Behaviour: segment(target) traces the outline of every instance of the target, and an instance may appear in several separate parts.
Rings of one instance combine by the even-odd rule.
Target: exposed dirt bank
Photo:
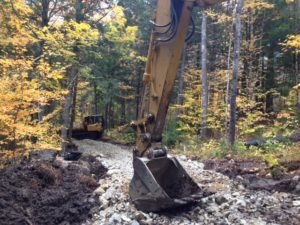
[[[98,180],[104,177],[107,170],[103,165],[92,156],[82,157],[79,161],[73,162],[64,160],[60,157],[55,157],[55,151],[34,152],[28,160],[23,160],[20,165],[7,168],[0,172],[0,225],[56,225],[81,224],[89,218],[93,214],[92,209],[100,204],[97,196],[93,194],[94,189],[98,187]]]
[[[265,161],[259,160],[240,160],[228,159],[226,160],[212,160],[206,161],[204,169],[214,170],[227,176],[233,179],[237,179],[246,187],[250,189],[257,190],[264,190],[273,191],[288,192],[296,194],[300,194],[300,161],[287,162],[283,162],[278,165],[274,167],[269,167]]]

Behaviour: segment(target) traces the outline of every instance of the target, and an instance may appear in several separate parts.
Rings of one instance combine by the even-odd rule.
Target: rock
[[[140,223],[135,220],[134,219],[131,223],[131,225],[140,225]]]
[[[180,160],[185,161],[187,160],[187,157],[184,155],[180,155],[179,158]]]
[[[101,163],[102,159],[102,158],[98,156],[97,158],[96,156],[96,160],[100,161]]]
[[[237,186],[238,190],[244,191],[242,190],[245,190],[245,187],[241,184],[239,186],[238,184],[238,188]]]
[[[111,169],[107,172],[107,176],[112,176],[114,174],[120,174],[121,172],[121,170],[119,169]]]
[[[228,199],[223,195],[219,196],[216,196],[215,201],[218,205],[220,205],[228,201]]]
[[[240,193],[239,192],[235,192],[231,194],[233,195],[232,196],[236,197],[240,196]]]
[[[300,194],[300,183],[298,184],[297,184],[294,191],[296,192],[294,193]]]
[[[56,160],[54,162],[54,166],[56,164],[58,166],[64,169],[68,167],[71,162],[70,161],[66,161],[61,157],[56,157]]]
[[[253,225],[251,224],[256,225],[267,225],[267,223],[260,218],[256,218],[258,219],[252,219],[250,224]]]
[[[135,219],[139,221],[145,219],[146,218],[144,213],[140,212],[142,211],[137,211],[135,214]]]
[[[140,224],[143,225],[152,225],[153,224],[153,220],[148,218],[149,219],[146,219],[140,220]]]
[[[245,225],[247,225],[248,224],[246,220],[242,219],[240,220],[240,224]]]
[[[101,196],[100,195],[99,202],[100,200],[100,205],[101,209],[106,209],[109,205],[109,201]]]
[[[236,175],[236,180],[241,181],[245,180],[244,179],[242,176],[238,175],[237,177]]]
[[[206,209],[207,212],[213,214],[219,210],[217,206],[218,205],[212,204],[210,204]]]
[[[121,223],[122,221],[122,219],[120,215],[115,213],[114,213],[109,220],[110,221],[108,222],[114,224],[112,223],[117,222]]]
[[[205,163],[197,163],[198,170],[203,170],[205,165],[203,164]]]
[[[236,203],[238,205],[244,208],[245,208],[247,204],[245,200],[241,199],[238,199]]]
[[[101,186],[97,188],[94,192],[95,194],[99,194],[100,195],[104,193],[105,191]]]
[[[95,199],[94,198],[90,198],[89,197],[88,202],[92,204],[95,203]]]
[[[126,217],[128,216],[122,215],[121,217],[123,221],[128,222],[132,221],[129,219],[131,218]]]
[[[297,200],[292,202],[293,206],[299,207],[300,205],[300,200]]]
[[[300,181],[300,176],[298,175],[295,176],[291,179],[296,182],[299,181]]]

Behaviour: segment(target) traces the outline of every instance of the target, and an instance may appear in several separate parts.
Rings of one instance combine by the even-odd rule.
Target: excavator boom
[[[133,163],[134,171],[134,175],[130,185],[130,196],[136,207],[144,211],[158,211],[169,208],[175,207],[193,202],[197,197],[201,191],[197,184],[192,180],[177,160],[173,157],[168,156],[166,147],[161,144],[162,136],[172,91],[176,77],[176,73],[179,65],[183,47],[185,42],[193,34],[194,24],[191,17],[192,9],[196,6],[210,6],[225,0],[157,0],[156,15],[153,24],[153,30],[151,36],[146,65],[145,72],[143,76],[144,84],[144,94],[139,121],[132,122],[132,126],[136,131],[137,137]],[[192,25],[192,31],[188,34],[190,22]]]

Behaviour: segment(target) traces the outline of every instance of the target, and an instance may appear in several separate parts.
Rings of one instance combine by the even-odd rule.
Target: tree
[[[205,12],[203,12],[202,20],[201,39],[201,55],[202,75],[202,134],[203,138],[206,138],[207,134],[207,127],[208,107],[208,87],[207,68],[207,16]]]
[[[51,121],[58,111],[53,111],[45,120],[41,121],[36,120],[39,112],[38,104],[45,106],[50,102],[60,100],[63,92],[59,88],[59,83],[61,71],[53,68],[49,68],[49,64],[42,60],[39,62],[39,66],[35,65],[36,60],[31,53],[30,48],[38,41],[32,33],[34,28],[29,19],[33,13],[23,0],[17,0],[15,1],[4,1],[0,6],[1,15],[0,18],[1,35],[0,50],[0,80],[1,84],[0,91],[0,109],[1,143],[0,150],[4,149],[15,150],[21,147],[27,149],[34,145],[43,148],[53,144],[53,136],[57,137],[55,130],[55,124]],[[45,90],[41,88],[41,83],[51,84],[53,89],[56,89],[56,92]],[[34,77],[30,76],[34,71],[42,76]]]
[[[236,129],[236,100],[238,92],[238,84],[239,62],[240,53],[241,31],[241,15],[244,3],[244,0],[239,0],[239,1],[236,7],[235,26],[234,48],[233,69],[233,74],[232,87],[230,105],[230,120],[228,137],[228,141],[231,146],[233,146],[235,141]]]

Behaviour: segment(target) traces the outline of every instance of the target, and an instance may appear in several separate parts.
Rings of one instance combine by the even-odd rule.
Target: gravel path
[[[204,170],[204,165],[197,161],[188,160],[185,156],[179,156],[178,158],[183,166],[199,186],[210,190],[217,193],[203,199],[197,205],[188,210],[164,214],[150,213],[144,213],[137,210],[131,203],[128,194],[128,186],[132,175],[131,152],[130,148],[99,142],[88,140],[84,140],[75,142],[83,153],[96,155],[101,162],[108,167],[108,178],[99,181],[100,187],[94,192],[98,194],[101,205],[91,220],[86,222],[85,225],[174,225],[264,225],[300,225],[300,196],[281,192],[255,191],[246,189],[238,179],[234,181],[219,173],[212,171]],[[300,177],[295,177],[296,180],[300,183]]]
[[[101,161],[105,167],[106,166],[109,169],[117,169],[121,170],[123,175],[124,175],[128,178],[131,178],[133,174],[132,161],[132,152],[130,147],[126,146],[118,145],[97,141],[85,139],[85,140],[78,141],[74,140],[73,142],[79,147],[79,151],[80,151],[84,154],[97,156],[102,159]]]

